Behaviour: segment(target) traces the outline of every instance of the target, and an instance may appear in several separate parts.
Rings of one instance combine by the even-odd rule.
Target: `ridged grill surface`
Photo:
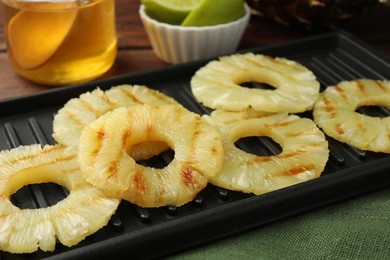
[[[177,238],[178,248],[161,249],[164,246],[157,247],[153,253],[142,249],[131,251],[142,242],[143,237],[152,238],[163,245],[168,237],[176,235],[175,227],[191,230],[190,223],[185,220],[196,216],[200,222],[207,222],[206,215],[220,212],[228,205],[233,208],[258,215],[256,210],[252,211],[246,204],[249,199],[262,205],[262,201],[271,200],[270,205],[263,208],[281,207],[274,215],[259,217],[258,223],[251,223],[242,227],[238,224],[228,234],[272,221],[290,214],[284,210],[283,206],[272,204],[273,198],[284,194],[276,192],[263,196],[256,196],[230,191],[209,185],[189,204],[179,208],[171,207],[144,209],[123,201],[108,225],[73,248],[66,248],[58,244],[55,253],[36,252],[32,254],[16,255],[0,252],[0,259],[38,259],[58,256],[64,258],[81,257],[86,258],[95,256],[102,252],[114,251],[115,244],[123,251],[127,250],[121,245],[128,244],[128,252],[139,258],[146,258],[159,256],[211,239],[206,237],[187,239],[180,245],[181,236]],[[142,75],[128,75],[99,82],[82,85],[79,87],[58,91],[26,100],[31,107],[36,104],[37,110],[15,110],[0,118],[0,150],[36,143],[44,144],[55,144],[51,134],[52,121],[55,113],[67,100],[71,96],[77,97],[82,92],[93,89],[99,85],[102,89],[121,84],[144,84],[160,90],[164,93],[173,97],[189,109],[200,114],[207,113],[211,111],[197,103],[191,93],[189,81],[196,69],[205,64],[205,62],[173,67],[162,71],[157,71]],[[314,72],[321,84],[321,89],[344,80],[351,80],[359,78],[390,79],[390,64],[373,53],[352,36],[342,33],[325,35],[319,39],[315,38],[293,43],[270,47],[258,48],[251,51],[290,58],[302,63]],[[323,176],[337,174],[347,169],[361,165],[370,165],[375,162],[382,163],[390,158],[390,155],[362,151],[328,138],[330,150],[330,157],[322,177],[317,180],[317,187],[321,187]],[[21,208],[37,208],[50,206],[67,196],[68,191],[59,185],[50,183],[26,186],[12,196],[13,203]],[[240,149],[268,155],[277,154],[281,148],[269,139],[260,137],[254,137],[239,142]],[[310,202],[297,212],[346,197],[356,195],[347,189],[344,194],[340,192],[326,197],[324,201],[318,200],[318,205],[311,205]],[[384,117],[390,115],[389,108],[378,107],[374,108],[361,108],[361,113]],[[173,153],[165,153],[159,157],[144,163],[156,166],[166,165],[172,159]],[[0,103],[1,110],[14,107],[18,100]],[[237,212],[230,216],[215,218],[215,220],[234,221]],[[170,228],[171,235],[158,233],[166,226]],[[58,97],[57,102],[46,103],[41,101],[52,97]],[[372,190],[389,184],[383,183],[374,183]],[[343,176],[343,179],[354,181],[354,176]],[[299,194],[299,189],[294,187],[290,192]],[[338,182],[337,177],[323,182]],[[311,117],[311,112],[306,112],[302,116]],[[252,87],[260,87],[255,83],[250,83]],[[383,169],[390,170],[386,164]],[[307,189],[308,185],[300,187]],[[221,231],[217,226],[215,231]]]

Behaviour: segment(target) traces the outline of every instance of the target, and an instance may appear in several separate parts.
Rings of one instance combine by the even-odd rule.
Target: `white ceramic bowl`
[[[246,12],[244,16],[237,20],[232,22],[213,26],[195,27],[187,27],[158,22],[150,17],[145,13],[144,6],[141,5],[139,11],[140,16],[154,51],[157,56],[165,62],[175,64],[190,61],[220,56],[232,53],[236,51],[249,20],[250,16],[250,9],[246,4],[245,8]]]

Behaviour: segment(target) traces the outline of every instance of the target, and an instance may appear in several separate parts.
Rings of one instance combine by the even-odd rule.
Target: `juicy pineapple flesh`
[[[142,207],[180,206],[192,200],[208,183],[208,177],[215,175],[222,166],[223,156],[221,137],[214,127],[210,125],[198,115],[182,107],[175,105],[152,106],[144,104],[136,106],[121,107],[107,113],[83,129],[80,140],[79,151],[79,160],[83,176],[91,183],[114,197],[121,198]],[[161,169],[157,168],[139,165],[129,153],[133,148],[150,142],[160,144],[165,144],[174,151],[174,157],[170,163]]]
[[[278,57],[274,58],[269,56],[249,52],[244,54],[238,54],[220,57],[218,60],[211,61],[203,67],[199,69],[191,79],[191,89],[192,93],[198,102],[212,109],[220,109],[232,111],[242,111],[250,108],[257,111],[263,111],[273,113],[285,112],[292,113],[304,112],[311,109],[319,94],[320,85],[315,76],[309,69],[294,61]],[[248,82],[263,83],[272,86],[274,89],[248,88],[241,86]]]
[[[7,151],[1,151],[0,156],[0,189],[1,193],[0,202],[0,249],[12,253],[30,253],[40,249],[44,251],[54,251],[57,240],[64,245],[69,247],[78,243],[88,236],[106,225],[119,204],[119,200],[111,198],[88,183],[82,178],[76,158],[76,154],[62,146],[46,146],[42,149],[38,144],[29,146],[23,146]],[[62,186],[69,191],[69,195],[54,205],[42,208],[22,209],[13,204],[10,199],[12,195],[24,186],[32,184],[47,183],[51,182]]]
[[[345,143],[362,150],[377,152],[390,153],[390,141],[389,137],[390,121],[390,116],[381,117],[371,116],[359,113],[356,110],[363,106],[382,106],[388,108],[390,107],[390,81],[386,80],[379,80],[359,79],[352,81],[343,81],[334,86],[330,86],[323,91],[315,105],[313,111],[313,119],[322,130],[329,136],[341,142]]]
[[[325,166],[329,156],[328,144],[323,133],[317,127],[312,120],[285,113],[266,115],[262,113],[258,113],[258,117],[252,117],[246,112],[218,112],[218,118],[212,112],[211,116],[204,117],[217,127],[221,134],[223,141],[224,153],[225,153],[223,166],[220,172],[210,178],[209,182],[213,184],[227,189],[256,194],[261,194],[279,189],[319,177]],[[236,141],[241,138],[250,136],[269,137],[276,143],[279,144],[282,151],[277,154],[269,156],[260,156],[250,153],[244,151],[235,146]]]
[[[81,132],[84,127],[109,111],[119,107],[138,105],[146,103],[155,104],[171,104],[180,105],[174,99],[157,91],[142,85],[119,85],[104,91],[98,88],[90,92],[86,92],[80,95],[79,97],[70,99],[58,112],[55,116],[53,122],[53,137],[58,143],[74,147],[78,146],[80,136]],[[150,146],[156,149],[156,154],[167,148],[168,147],[154,146]],[[142,148],[152,149],[145,145]],[[138,151],[142,151],[142,149],[138,149]]]

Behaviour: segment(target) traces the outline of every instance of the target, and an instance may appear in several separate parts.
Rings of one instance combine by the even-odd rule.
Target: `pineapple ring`
[[[258,54],[247,53],[221,57],[217,60],[211,61],[203,67],[199,69],[191,79],[191,89],[193,94],[198,101],[209,108],[235,111],[239,111],[251,108],[257,111],[274,112],[287,112],[291,113],[302,112],[311,109],[319,94],[320,89],[320,85],[315,76],[310,70],[294,61],[289,60],[282,58],[274,58]],[[254,88],[247,88],[239,85],[246,82],[256,82],[269,84],[277,89],[273,90]]]
[[[279,189],[319,177],[324,169],[328,159],[329,153],[328,144],[323,133],[312,120],[285,113],[272,114],[267,116],[262,113],[257,114],[253,111],[231,112],[215,110],[211,115],[203,115],[206,119],[218,129],[222,137],[225,154],[223,167],[220,172],[209,180],[211,184],[231,190],[239,191],[258,195]],[[251,136],[266,136],[271,138],[281,146],[282,150],[280,154],[269,156],[259,156],[245,152],[235,146],[235,142],[241,138]]]
[[[355,110],[361,106],[384,106],[390,109],[390,81],[385,81],[365,79],[359,79],[352,81],[343,81],[336,85],[326,88],[321,94],[313,109],[313,119],[326,134],[341,142],[348,144],[358,149],[376,152],[390,153],[390,117],[373,117],[358,113]]]
[[[76,153],[61,145],[50,146],[30,145],[0,152],[0,246],[0,250],[15,253],[31,253],[40,249],[44,251],[54,251],[57,239],[63,244],[69,247],[75,245],[88,236],[106,225],[119,205],[119,199],[109,198],[102,192],[85,181],[80,173]],[[70,192],[68,196],[54,205],[45,208],[29,209],[22,209],[14,205],[10,199],[13,193],[26,184],[52,182],[62,185]]]
[[[157,91],[141,85],[120,85],[115,86],[108,90],[103,91],[99,88],[92,91],[81,94],[78,98],[74,98],[68,101],[58,112],[55,116],[53,122],[53,137],[58,143],[69,146],[77,147],[78,145],[82,129],[88,124],[92,122],[102,115],[118,107],[135,105],[147,103],[154,104],[175,104],[180,105],[174,99],[163,94]],[[168,148],[166,144],[162,143],[155,143],[152,145],[145,145],[133,148],[132,157],[140,159],[147,159],[162,152]]]
[[[222,167],[223,153],[221,138],[216,129],[209,124],[198,115],[179,106],[169,105],[153,106],[143,105],[118,108],[106,114],[84,128],[80,139],[79,152],[79,162],[85,179],[94,185],[112,196],[123,199],[142,207],[180,206],[192,200],[208,184],[208,178],[215,175]],[[138,165],[126,150],[134,144],[151,141],[166,142],[175,152],[173,160],[162,169]]]

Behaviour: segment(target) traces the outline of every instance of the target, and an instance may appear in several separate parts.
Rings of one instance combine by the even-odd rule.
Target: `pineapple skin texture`
[[[75,245],[107,224],[119,205],[119,200],[111,198],[88,183],[82,178],[77,161],[77,154],[72,150],[60,145],[47,145],[42,148],[38,145],[28,145],[0,152],[0,189],[1,193],[0,200],[0,250],[15,253],[32,253],[39,249],[43,251],[54,251],[57,240],[67,247]],[[54,205],[48,207],[32,209],[21,209],[10,202],[10,196],[20,188],[25,185],[45,182],[54,182],[64,187],[70,192],[68,196]]]

